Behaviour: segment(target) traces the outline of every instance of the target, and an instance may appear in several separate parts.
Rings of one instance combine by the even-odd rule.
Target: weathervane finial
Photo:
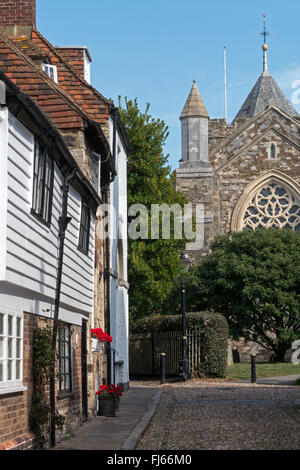
[[[267,54],[268,46],[266,40],[267,36],[274,33],[272,33],[268,32],[266,28],[266,14],[263,14],[264,27],[263,32],[259,33],[256,33],[264,37],[264,42],[262,46],[263,54],[263,72],[267,72],[268,71],[267,60]]]
[[[270,34],[266,29],[266,14],[263,14],[264,22],[264,29],[262,33],[261,33],[264,37],[264,44],[266,44],[266,36]]]

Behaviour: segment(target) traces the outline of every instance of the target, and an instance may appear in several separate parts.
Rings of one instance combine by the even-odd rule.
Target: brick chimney
[[[32,28],[34,26],[36,26],[36,0],[0,0],[0,30],[7,34],[11,36],[19,36],[23,35],[27,36],[31,36]]]

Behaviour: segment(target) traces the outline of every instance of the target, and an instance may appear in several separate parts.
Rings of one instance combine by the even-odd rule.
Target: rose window
[[[243,229],[253,229],[269,227],[282,228],[287,228],[296,231],[300,231],[300,205],[291,192],[277,183],[271,183],[262,188],[252,199],[245,212],[243,222]]]

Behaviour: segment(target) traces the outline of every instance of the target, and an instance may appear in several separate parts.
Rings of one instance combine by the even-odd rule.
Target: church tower
[[[201,220],[203,231],[203,243],[196,248],[188,244],[186,250],[193,262],[197,262],[210,251],[211,242],[218,235],[223,235],[235,231],[265,227],[288,228],[300,232],[300,116],[274,80],[268,69],[267,55],[268,49],[266,38],[268,34],[266,27],[264,14],[264,24],[262,52],[263,65],[261,74],[231,124],[227,123],[225,119],[210,119],[195,80],[180,116],[182,136],[182,156],[179,167],[175,172],[176,178],[176,188],[186,195],[193,207],[203,206],[204,216]]]
[[[203,207],[203,213],[200,220],[197,219],[196,231],[201,241],[197,243],[197,249],[189,243],[187,246],[187,251],[191,259],[195,262],[204,254],[208,252],[209,248],[207,241],[211,239],[213,228],[212,230],[213,176],[213,172],[209,160],[209,117],[195,80],[194,80],[191,90],[182,111],[180,116],[182,141],[182,157],[180,161],[180,168],[176,170],[176,188],[186,195],[193,208],[193,214],[196,215],[196,208]]]

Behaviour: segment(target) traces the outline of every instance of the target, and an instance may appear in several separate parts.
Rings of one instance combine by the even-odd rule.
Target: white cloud
[[[277,82],[280,87],[285,93],[292,103],[297,111],[300,112],[300,65],[295,63],[291,63],[289,67],[278,72],[273,74]]]

